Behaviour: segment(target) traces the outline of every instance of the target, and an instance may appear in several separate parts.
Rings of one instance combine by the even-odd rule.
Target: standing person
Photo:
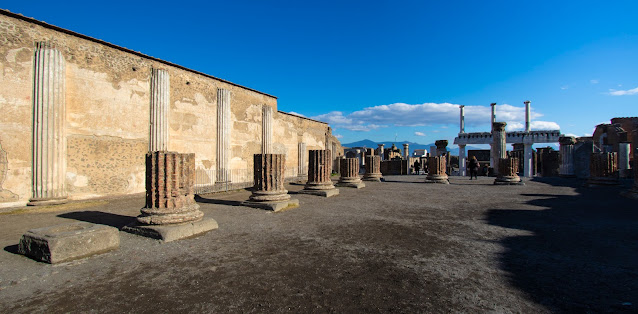
[[[414,166],[415,171],[418,176],[419,174],[419,172],[421,167],[419,161],[417,161],[419,160],[415,161]]]
[[[475,156],[472,156],[469,163],[470,175],[470,180],[472,180],[472,177],[478,179],[477,176],[479,167],[479,163]]]

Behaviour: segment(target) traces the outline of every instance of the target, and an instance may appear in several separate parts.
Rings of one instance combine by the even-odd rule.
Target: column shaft
[[[231,94],[229,90],[222,89],[218,89],[217,98],[217,156],[216,160],[217,168],[217,182],[227,182],[230,180],[229,175],[230,149],[231,151],[230,140],[230,133],[232,121],[231,120],[231,111],[230,104]]]
[[[262,154],[271,154],[272,152],[273,123],[273,108],[269,106],[263,105],[262,128]]]
[[[466,176],[467,172],[466,151],[466,145],[458,145],[459,147],[459,175],[462,176]]]
[[[168,129],[168,118],[170,98],[170,78],[167,70],[153,69],[151,71],[150,122],[150,132],[149,151],[161,151],[168,150]]]
[[[494,168],[495,174],[498,174],[498,165],[499,159],[507,157],[506,144],[506,135],[505,131],[506,123],[504,122],[494,122],[492,129],[492,154],[491,159],[496,164]]]
[[[40,42],[36,44],[34,56],[33,105],[32,181],[32,197],[28,205],[40,205],[62,203],[67,197],[65,180],[66,168],[66,139],[65,124],[66,120],[65,103],[65,61],[60,51],[47,42]]]

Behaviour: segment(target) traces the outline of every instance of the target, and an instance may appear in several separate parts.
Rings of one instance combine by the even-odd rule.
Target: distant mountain
[[[411,153],[416,149],[425,149],[429,152],[431,146],[435,146],[435,143],[425,144],[421,144],[413,142],[405,141],[391,142],[393,141],[379,142],[375,142],[368,139],[363,140],[350,143],[342,143],[342,146],[347,148],[358,147],[374,148],[375,150],[378,146],[378,144],[384,144],[384,147],[387,148],[391,147],[393,143],[399,148],[403,151],[403,144],[405,143],[409,144],[409,149]],[[453,147],[451,143],[448,145],[448,149],[451,155],[458,155],[459,147]],[[479,149],[483,149],[476,147],[470,146],[466,146],[466,150]]]

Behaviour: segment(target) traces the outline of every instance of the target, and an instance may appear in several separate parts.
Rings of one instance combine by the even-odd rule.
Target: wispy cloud
[[[418,136],[422,136],[422,137],[426,136],[426,134],[422,132],[415,131],[414,134],[414,135]]]
[[[289,114],[298,116],[303,117],[305,117],[305,115],[292,111],[288,112],[287,113]]]
[[[394,104],[369,107],[347,114],[340,111],[335,111],[312,117],[311,118],[329,123],[334,128],[355,131],[369,131],[392,126],[429,126],[436,125],[443,129],[451,125],[459,125],[459,105],[448,103],[430,103],[416,104],[394,103]],[[525,110],[523,106],[519,107],[504,104],[495,106],[497,121],[504,121],[509,124],[518,123],[518,127],[522,130],[525,117]],[[476,126],[489,124],[491,119],[491,106],[471,106],[465,105],[465,126]],[[548,123],[554,122],[532,121],[532,128],[539,129],[547,129]],[[542,118],[542,114],[532,111],[531,119]],[[558,125],[554,123],[552,129],[557,129]]]
[[[638,94],[638,87],[635,87],[637,88],[626,90],[618,90],[610,89],[609,91],[609,95],[616,96],[631,95]]]
[[[598,84],[599,82],[599,80],[597,79],[591,79],[590,82],[592,84]]]
[[[334,134],[334,138],[335,136],[338,140],[339,139],[343,138],[343,135],[338,134]]]
[[[560,89],[562,90],[566,90],[570,87],[567,85],[563,85],[565,86],[561,86]]]

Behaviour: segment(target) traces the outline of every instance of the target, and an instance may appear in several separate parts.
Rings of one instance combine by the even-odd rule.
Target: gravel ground
[[[359,190],[340,188],[340,195],[329,198],[294,193],[304,186],[288,185],[289,192],[300,201],[300,207],[279,213],[237,206],[235,202],[248,199],[249,191],[205,195],[197,199],[204,213],[218,221],[220,228],[196,238],[167,243],[120,232],[121,245],[119,250],[77,261],[55,265],[40,263],[15,253],[19,238],[28,229],[81,220],[121,227],[130,222],[144,204],[143,197],[81,202],[17,213],[0,215],[0,289],[0,313],[71,312],[359,312],[580,312],[638,312],[638,202],[617,196],[631,182],[625,181],[623,187],[584,188],[580,180],[555,178],[526,181],[526,186],[493,186],[493,178],[466,179],[452,176],[450,185],[422,183],[424,176],[390,176],[385,183],[366,182],[367,187]]]

